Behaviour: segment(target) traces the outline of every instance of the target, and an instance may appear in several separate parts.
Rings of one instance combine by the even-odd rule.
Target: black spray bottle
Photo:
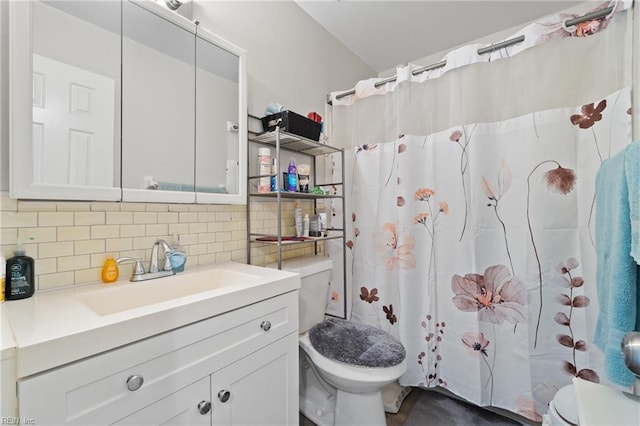
[[[30,297],[34,294],[34,275],[35,275],[33,258],[26,256],[24,248],[18,243],[13,257],[6,260],[6,273],[5,296],[5,300],[13,300],[22,299]]]

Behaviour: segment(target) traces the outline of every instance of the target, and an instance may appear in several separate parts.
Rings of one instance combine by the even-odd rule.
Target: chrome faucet
[[[157,239],[153,245],[152,250],[150,264],[149,269],[149,273],[160,272],[159,268],[158,255],[159,248],[161,245],[164,252],[164,260],[163,271],[172,271],[172,267],[170,261],[170,255],[174,249],[163,239]]]
[[[130,279],[131,282],[135,282],[153,279],[173,275],[175,274],[170,263],[170,256],[173,251],[172,247],[164,240],[159,239],[153,244],[149,270],[150,271],[145,272],[142,260],[130,257],[123,257],[116,260],[118,264],[131,262],[135,262],[135,266]],[[164,254],[164,263],[162,271],[159,268],[158,257],[159,247],[162,247]]]

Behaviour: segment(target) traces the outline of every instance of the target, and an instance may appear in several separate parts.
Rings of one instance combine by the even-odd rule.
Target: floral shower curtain
[[[336,99],[331,112],[331,142],[346,149],[345,212],[334,207],[333,220],[347,215],[347,273],[351,294],[334,296],[350,298],[350,319],[374,325],[400,338],[407,350],[408,371],[399,381],[404,385],[445,388],[477,404],[501,407],[539,422],[556,390],[577,378],[606,383],[602,367],[602,353],[591,344],[598,310],[595,279],[594,214],[594,177],[601,163],[631,142],[630,52],[631,34],[629,6],[618,2],[616,13],[604,20],[588,23],[594,31],[558,31],[567,16],[557,15],[523,29],[531,43],[525,48],[503,49],[487,59],[473,56],[479,45],[452,52],[447,58],[452,68],[432,74],[412,76],[413,65],[398,68],[398,81],[376,89],[373,80],[357,83],[355,97]],[[341,246],[328,250],[337,259],[341,257]]]

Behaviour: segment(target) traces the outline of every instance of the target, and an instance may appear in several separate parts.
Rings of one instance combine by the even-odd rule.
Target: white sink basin
[[[255,283],[264,279],[260,276],[223,268],[213,268],[198,271],[181,273],[176,275],[138,282],[123,282],[110,286],[106,286],[93,290],[76,294],[77,298],[84,304],[99,315],[108,315],[205,292],[229,287]]]

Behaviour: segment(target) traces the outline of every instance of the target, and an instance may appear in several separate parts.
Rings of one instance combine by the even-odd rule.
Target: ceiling
[[[467,1],[450,0],[446,1],[425,0],[416,1],[332,0],[295,0],[301,8],[377,72],[389,70],[400,64],[416,60],[469,42],[490,34],[524,24],[539,18],[574,6],[585,1],[519,0],[485,1],[481,0]],[[594,7],[599,3],[594,1]]]

